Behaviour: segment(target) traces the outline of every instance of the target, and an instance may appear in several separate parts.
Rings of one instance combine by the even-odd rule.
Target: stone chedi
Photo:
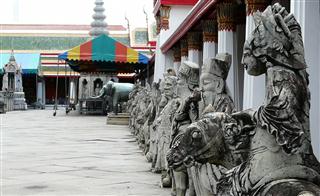
[[[178,160],[173,159],[172,164],[178,164],[180,160],[187,165],[191,165],[195,162],[206,162],[224,166],[218,179],[216,195],[228,195],[237,196],[250,195],[254,196],[279,195],[283,196],[312,195],[320,195],[320,164],[312,152],[309,124],[310,95],[308,87],[308,75],[306,71],[307,66],[304,59],[304,52],[300,26],[292,15],[287,12],[284,7],[278,4],[271,5],[262,13],[258,13],[254,15],[256,27],[245,44],[242,62],[249,74],[255,76],[263,74],[267,74],[266,88],[267,92],[264,104],[260,106],[258,110],[251,109],[231,114],[215,112],[206,113],[202,119],[192,124],[186,129],[185,133],[175,145],[174,153]]]
[[[95,1],[96,7],[95,5],[94,12],[95,12],[92,17],[93,17],[94,20],[91,24],[91,29],[89,33],[91,37],[96,37],[102,34],[108,34],[106,27],[107,27],[107,23],[104,21],[106,17],[104,14],[105,9],[103,6],[104,3],[103,0],[97,0]]]
[[[27,105],[25,99],[25,95],[23,91],[22,78],[22,72],[21,67],[17,64],[14,55],[12,50],[12,52],[9,61],[4,67],[4,73],[3,77],[2,90],[6,93],[13,93],[13,110],[25,110],[27,109]]]

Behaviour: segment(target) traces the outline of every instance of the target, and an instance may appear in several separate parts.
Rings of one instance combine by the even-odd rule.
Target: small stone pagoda
[[[6,94],[11,94],[14,96],[9,96],[13,99],[13,103],[12,101],[11,104],[7,105],[7,109],[8,111],[13,110],[25,110],[27,109],[27,105],[25,99],[25,95],[23,90],[22,79],[22,71],[21,66],[19,66],[16,62],[13,51],[12,52],[9,61],[4,67],[4,73],[2,87],[3,94],[6,96]],[[13,106],[8,106],[11,105]]]

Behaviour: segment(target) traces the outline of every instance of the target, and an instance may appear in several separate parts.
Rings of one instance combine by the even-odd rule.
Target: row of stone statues
[[[236,112],[235,108],[227,87],[226,82],[231,63],[231,55],[224,53],[217,54],[215,58],[206,60],[200,70],[199,65],[188,61],[183,62],[176,74],[171,68],[164,74],[164,80],[145,87],[139,85],[135,86],[129,97],[130,126],[151,165],[152,171],[161,174],[161,183],[163,187],[172,187],[172,195],[182,196],[187,195],[205,196],[209,195],[254,196],[281,195],[285,196],[310,195],[320,195],[320,164],[312,152],[309,124],[310,95],[300,27],[293,15],[289,14],[280,4],[274,4],[261,13],[254,15],[256,27],[251,36],[245,43],[242,63],[249,74],[254,76],[266,74],[266,100],[257,110],[252,109]]]

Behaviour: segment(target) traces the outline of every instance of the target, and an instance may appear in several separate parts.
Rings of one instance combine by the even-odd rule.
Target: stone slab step
[[[107,125],[129,125],[129,114],[127,113],[120,113],[117,115],[110,113],[112,114],[108,114],[107,119]]]

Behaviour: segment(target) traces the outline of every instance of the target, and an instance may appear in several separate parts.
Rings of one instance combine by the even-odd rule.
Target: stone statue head
[[[164,78],[164,84],[163,91],[164,95],[168,98],[172,98],[176,96],[177,90],[177,78],[178,77],[169,75]]]
[[[200,120],[189,125],[184,131],[174,138],[172,142],[172,146],[170,150],[167,155],[167,160],[170,167],[176,170],[181,170],[184,166],[188,167],[192,166],[192,162],[196,161],[202,163],[206,163],[206,162],[223,165],[232,165],[236,163],[232,162],[223,162],[225,154],[229,149],[227,149],[227,143],[226,138],[231,137],[235,135],[239,132],[239,128],[236,121],[232,117],[225,113],[219,112],[215,112],[206,115]]]
[[[196,87],[198,87],[199,83],[199,65],[190,61],[187,61],[183,62],[179,69],[178,74],[178,82],[177,80],[178,88],[178,95],[181,96],[187,92],[189,92]]]
[[[200,82],[203,92],[203,100],[205,104],[205,105],[212,104],[213,102],[214,96],[215,94],[226,93],[226,83],[225,81],[228,75],[228,74],[231,64],[232,59],[230,54],[226,53],[218,53],[215,58],[207,59],[205,61],[202,68],[202,72],[200,78]]]
[[[250,75],[260,75],[266,72],[267,68],[276,64],[291,69],[298,70],[305,69],[306,65],[304,57],[303,41],[301,35],[301,28],[293,15],[288,13],[284,7],[277,3],[272,6],[268,6],[266,10],[262,13],[258,12],[253,16],[256,27],[244,45],[244,50],[242,59],[242,63]]]

